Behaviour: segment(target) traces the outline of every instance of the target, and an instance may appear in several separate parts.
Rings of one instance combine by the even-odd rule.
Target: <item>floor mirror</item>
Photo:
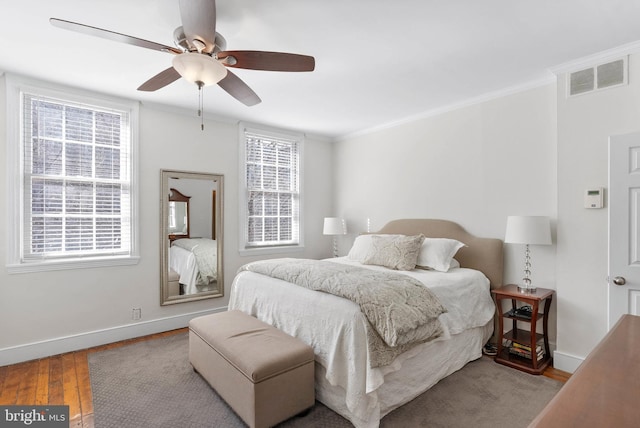
[[[224,296],[223,267],[223,175],[219,174],[170,170],[161,169],[160,250],[161,281],[160,286],[161,305],[166,305]]]

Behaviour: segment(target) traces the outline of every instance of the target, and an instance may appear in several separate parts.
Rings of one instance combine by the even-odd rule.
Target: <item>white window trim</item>
[[[138,125],[139,103],[72,88],[56,85],[5,73],[6,90],[7,158],[6,172],[7,176],[7,223],[6,227],[7,237],[7,273],[24,273],[59,270],[112,266],[133,265],[139,262],[138,198]],[[23,220],[22,215],[23,199],[22,176],[22,139],[20,122],[21,118],[21,98],[19,94],[23,91],[80,103],[88,103],[130,111],[131,141],[131,190],[132,194],[131,207],[131,254],[124,256],[95,256],[70,259],[26,261],[21,261],[21,247]]]
[[[239,254],[242,256],[247,256],[290,253],[304,251],[304,190],[304,134],[253,124],[246,122],[239,122],[239,184]],[[246,190],[247,186],[245,167],[246,154],[245,133],[247,130],[251,132],[262,133],[271,136],[289,140],[294,139],[298,141],[299,167],[299,240],[298,244],[284,245],[279,245],[247,248],[247,198]]]

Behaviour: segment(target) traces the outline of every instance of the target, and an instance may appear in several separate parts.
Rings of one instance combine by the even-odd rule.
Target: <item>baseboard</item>
[[[576,369],[577,369],[584,360],[584,358],[582,358],[562,353],[556,350],[553,354],[553,365],[555,369],[561,370],[570,373],[574,373]]]
[[[4,366],[83,349],[147,335],[186,327],[192,318],[200,316],[225,311],[226,307],[190,313],[160,319],[145,321],[127,325],[89,332],[11,347],[0,349],[0,366]]]

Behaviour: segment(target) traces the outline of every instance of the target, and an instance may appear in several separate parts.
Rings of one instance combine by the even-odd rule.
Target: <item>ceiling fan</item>
[[[262,102],[257,94],[243,81],[226,68],[230,67],[257,70],[298,72],[313,71],[315,66],[315,57],[288,53],[245,50],[226,51],[226,41],[216,30],[216,15],[215,0],[179,0],[179,4],[182,26],[176,28],[173,34],[176,47],[167,46],[162,44],[99,28],[55,18],[50,18],[51,24],[57,27],[132,45],[174,54],[172,66],[154,76],[137,88],[141,91],[154,91],[162,88],[182,77],[191,82],[197,84],[200,90],[203,86],[216,84],[236,99],[248,106],[252,106]]]

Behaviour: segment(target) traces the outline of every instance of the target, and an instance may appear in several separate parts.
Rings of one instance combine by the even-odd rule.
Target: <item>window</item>
[[[12,88],[20,106],[16,119],[18,132],[9,133],[9,145],[14,145],[14,175],[18,181],[11,186],[19,189],[13,199],[13,209],[20,230],[14,234],[13,252],[9,267],[15,271],[43,270],[105,264],[122,264],[124,259],[137,260],[134,229],[135,195],[133,167],[135,154],[132,121],[136,111],[131,105],[50,92],[42,89],[22,85]]]
[[[302,247],[300,232],[301,228],[300,161],[302,146],[302,136],[248,128],[241,126],[241,140],[243,141],[241,153],[244,186],[241,201],[241,211],[243,223],[241,240],[244,244],[241,249],[248,250],[264,248],[290,250],[292,246]]]

